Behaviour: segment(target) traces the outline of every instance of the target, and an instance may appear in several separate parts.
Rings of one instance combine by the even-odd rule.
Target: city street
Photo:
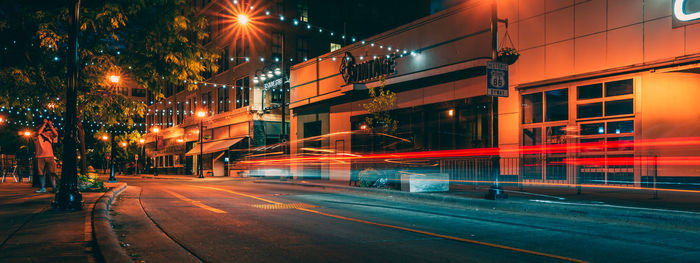
[[[700,262],[700,49],[700,0],[321,0],[263,0],[39,1],[0,1],[0,262],[85,262],[89,263],[166,262]]]
[[[136,177],[121,177],[121,181],[130,184],[113,205],[113,225],[129,255],[136,261],[155,262],[169,260],[188,262],[464,262],[549,262],[569,261],[620,262],[626,261],[647,262],[666,261],[691,262],[700,258],[700,250],[694,245],[700,233],[606,223],[602,218],[596,222],[518,215],[495,211],[487,211],[403,200],[399,198],[309,187],[267,184],[238,179],[147,179]]]

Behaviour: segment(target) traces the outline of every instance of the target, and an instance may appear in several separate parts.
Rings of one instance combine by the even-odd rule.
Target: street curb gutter
[[[116,235],[113,230],[109,218],[109,208],[115,197],[127,187],[127,183],[120,183],[104,194],[97,202],[92,212],[92,217],[93,235],[97,245],[98,254],[97,252],[96,255],[101,262],[111,263],[112,262],[133,262],[124,249],[120,245]]]
[[[536,216],[548,216],[593,222],[633,224],[651,227],[657,227],[687,230],[700,231],[700,213],[672,210],[628,207],[600,204],[572,203],[552,201],[537,202],[533,201],[519,201],[511,200],[497,201],[435,193],[412,193],[399,191],[324,184],[304,183],[299,182],[255,180],[254,183],[279,184],[338,189],[382,195],[418,201],[434,201],[485,211],[501,211]]]

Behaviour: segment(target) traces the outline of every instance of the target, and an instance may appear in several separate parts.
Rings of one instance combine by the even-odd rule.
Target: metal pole
[[[490,188],[488,193],[486,194],[486,198],[494,200],[507,198],[507,195],[503,191],[499,183],[500,167],[500,155],[497,155],[492,158],[491,163],[492,168],[491,171],[494,175],[495,182]],[[498,27],[497,0],[491,0],[491,38],[492,58],[493,62],[497,60],[498,50]],[[497,111],[498,100],[496,96],[491,96],[490,118],[491,122],[490,133],[491,148],[497,148],[498,146],[496,133],[498,128]]]
[[[286,71],[284,67],[285,63],[285,36],[283,32],[282,37],[282,46],[281,55],[282,57],[280,65],[281,71],[282,82],[281,89],[282,89],[281,96],[281,126],[280,143],[284,143],[286,140],[286,114],[285,110],[286,106],[286,102],[285,73]],[[282,144],[283,149],[283,154],[287,153],[286,152],[286,148],[285,144]]]
[[[80,0],[72,0],[68,3],[72,4],[73,9],[70,13],[70,22],[69,37],[70,55],[68,69],[68,85],[66,89],[66,108],[64,116],[65,120],[65,131],[62,173],[59,190],[56,194],[52,207],[61,209],[74,210],[82,210],[83,206],[82,195],[77,186],[77,164],[76,149],[78,134],[76,127],[77,125],[77,88],[79,79],[78,70],[79,61],[78,52],[79,14]]]
[[[155,146],[154,163],[154,177],[157,176],[158,176],[158,162],[157,158],[158,152],[158,134],[156,131],[155,136],[156,136],[155,141]]]
[[[200,125],[199,138],[200,150],[198,164],[198,172],[199,178],[204,178],[203,171],[203,124],[203,117],[200,117]]]
[[[110,162],[110,176],[108,180],[108,182],[112,183],[117,182],[116,178],[115,177],[115,157],[116,157],[115,153],[115,148],[116,148],[114,136],[112,136],[111,139],[110,146],[111,144],[110,157],[111,155]]]

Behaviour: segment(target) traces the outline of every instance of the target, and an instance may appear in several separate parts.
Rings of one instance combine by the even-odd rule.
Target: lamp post
[[[69,61],[68,66],[68,78],[65,96],[65,131],[63,147],[63,163],[59,190],[56,194],[52,207],[70,210],[82,210],[83,206],[82,195],[78,189],[76,148],[78,139],[77,100],[77,90],[79,77],[78,72],[79,59],[78,54],[79,15],[80,0],[71,0],[72,10],[70,12],[68,36],[70,57],[65,61]]]
[[[201,110],[197,112],[197,116],[201,119],[200,120],[199,139],[200,151],[198,159],[198,178],[204,178],[203,171],[203,141],[203,120],[206,115],[206,111]]]
[[[155,134],[155,138],[154,163],[154,176],[158,176],[158,164],[157,160],[158,148],[158,133],[160,129],[158,127],[154,127],[152,130]]]
[[[26,144],[25,151],[26,157],[31,165],[32,163],[32,156],[30,155],[29,148],[29,144],[31,140],[32,131],[26,130],[24,131],[20,131],[18,134],[23,137],[24,137]],[[34,183],[38,183],[37,177],[39,176],[33,176],[36,175],[33,171],[32,167],[30,164],[30,172],[29,170],[28,175],[29,177],[31,182],[35,182],[31,185],[34,187]]]
[[[144,167],[146,163],[146,158],[144,153],[145,139],[141,138],[140,140],[139,138],[139,143],[141,146],[141,150],[140,152],[144,161]],[[135,167],[136,174],[134,175],[138,174],[138,156],[136,159],[136,169]]]
[[[110,176],[108,180],[108,182],[112,183],[117,182],[116,178],[115,177],[115,168],[116,146],[116,142],[113,137],[110,144],[111,147],[110,152]]]
[[[105,135],[103,135],[102,134],[101,139],[104,143],[104,149],[105,157],[107,157],[107,141],[109,140],[109,136]],[[107,166],[104,162],[103,164],[103,173],[106,173],[106,170]],[[112,157],[110,156],[109,158],[105,158],[108,160]]]

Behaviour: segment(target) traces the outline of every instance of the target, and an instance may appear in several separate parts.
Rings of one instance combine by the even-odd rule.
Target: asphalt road
[[[604,262],[656,262],[661,261],[700,262],[700,233],[605,223],[544,217],[519,215],[493,211],[484,211],[416,202],[390,197],[295,186],[260,184],[247,181],[225,179],[203,180],[146,179],[131,177],[122,177],[131,187],[118,198],[113,214],[115,229],[133,259],[145,262],[306,262],[544,262],[581,261]]]

